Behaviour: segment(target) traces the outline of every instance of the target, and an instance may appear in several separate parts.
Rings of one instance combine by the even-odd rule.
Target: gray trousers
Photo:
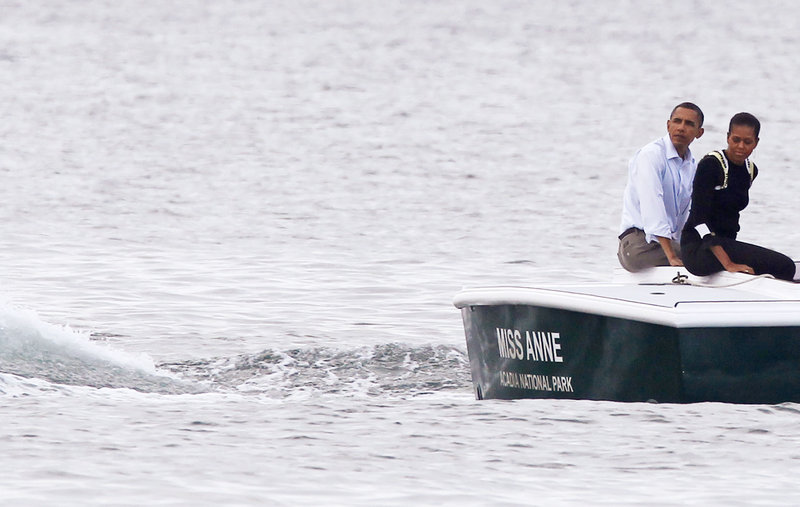
[[[657,266],[669,266],[670,264],[659,242],[656,241],[648,243],[645,239],[645,233],[641,229],[631,228],[623,233],[619,238],[619,244],[617,256],[622,267],[629,271],[634,272],[647,268]],[[676,254],[680,255],[680,246],[678,242],[672,241],[671,243]]]

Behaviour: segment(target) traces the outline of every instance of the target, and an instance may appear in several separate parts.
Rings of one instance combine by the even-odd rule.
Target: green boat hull
[[[800,326],[757,327],[695,327],[683,328],[561,309],[513,304],[494,305],[469,305],[461,308],[475,394],[477,399],[510,399],[531,398],[605,400],[629,402],[655,401],[665,403],[716,402],[770,404],[800,401]]]

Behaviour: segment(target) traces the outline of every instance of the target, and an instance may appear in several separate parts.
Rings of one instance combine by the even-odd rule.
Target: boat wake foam
[[[322,347],[282,351],[266,350],[259,353],[207,360],[165,363],[158,366],[180,374],[183,379],[200,382],[216,389],[225,389],[277,398],[315,394],[416,395],[447,390],[471,390],[471,382],[468,361],[465,350],[445,345],[414,346],[397,343],[391,343],[346,350]]]
[[[450,390],[471,390],[471,381],[467,356],[463,349],[445,345],[416,346],[394,343],[345,350],[325,347],[284,350],[270,350],[238,356],[156,364],[150,357],[113,349],[85,332],[44,322],[34,311],[14,308],[0,302],[0,395],[18,396],[46,391],[68,390],[66,386],[82,386],[96,388],[127,388],[146,393],[171,394],[192,394],[208,392],[232,392],[280,399],[299,395],[334,394],[378,396],[393,395],[415,395]]]
[[[4,375],[0,386],[0,394],[13,393],[21,385],[32,385],[26,381],[15,382],[12,378],[37,379],[56,384],[94,387],[127,388],[145,392],[172,393],[198,392],[198,387],[188,385],[157,370],[152,359],[143,354],[137,355],[114,349],[91,339],[88,334],[68,327],[53,325],[43,321],[34,311],[16,308],[0,302],[0,374]]]

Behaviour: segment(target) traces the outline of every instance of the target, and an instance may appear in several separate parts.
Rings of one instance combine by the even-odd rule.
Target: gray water
[[[798,5],[793,2],[624,2],[330,1],[0,2],[0,398],[0,502],[4,505],[639,505],[760,505],[797,503],[799,406],[670,405],[567,401],[474,401],[461,321],[451,299],[461,287],[607,279],[614,267],[617,228],[628,159],[640,146],[664,134],[669,110],[684,99],[697,102],[706,112],[706,135],[691,145],[697,155],[722,146],[729,116],[747,110],[762,119],[762,140],[753,157],[761,170],[742,220],[742,238],[800,258],[795,149],[800,127]]]

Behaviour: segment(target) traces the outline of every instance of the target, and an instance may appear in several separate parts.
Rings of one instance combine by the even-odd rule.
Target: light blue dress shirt
[[[671,141],[668,134],[640,149],[629,162],[628,180],[624,193],[620,233],[632,227],[644,230],[648,242],[657,241],[656,236],[667,237],[679,242],[682,229],[688,218],[690,209],[692,186],[697,164],[690,150],[681,158]]]

